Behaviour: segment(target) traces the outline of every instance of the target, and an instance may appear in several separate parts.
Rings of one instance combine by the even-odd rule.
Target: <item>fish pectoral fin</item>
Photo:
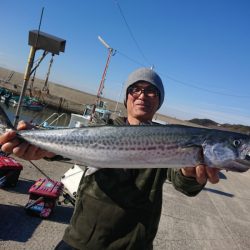
[[[200,145],[199,145],[189,144],[182,147],[181,150],[183,154],[189,154],[191,159],[193,159],[192,164],[195,166],[202,164],[204,164],[204,160],[203,147]]]

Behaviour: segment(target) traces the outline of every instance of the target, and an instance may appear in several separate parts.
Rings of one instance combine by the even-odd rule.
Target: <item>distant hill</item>
[[[187,121],[189,122],[203,126],[212,128],[216,128],[226,130],[232,131],[249,134],[250,136],[250,126],[248,126],[237,124],[220,124],[212,120],[208,119],[201,119],[195,118]]]
[[[201,119],[195,118],[190,120],[189,121],[189,122],[203,126],[209,127],[210,126],[216,126],[219,124],[214,121],[209,119]]]

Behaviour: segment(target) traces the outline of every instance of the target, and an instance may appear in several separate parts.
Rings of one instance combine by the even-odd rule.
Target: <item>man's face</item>
[[[159,93],[157,89],[151,84],[146,82],[141,81],[132,85],[132,86],[128,88],[127,107],[128,117],[134,118],[139,120],[141,121],[145,121],[152,120],[153,117],[157,110],[159,106]]]

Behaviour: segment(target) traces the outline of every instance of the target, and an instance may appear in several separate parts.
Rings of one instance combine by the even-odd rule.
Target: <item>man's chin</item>
[[[136,113],[141,114],[145,114],[149,113],[149,109],[145,107],[146,108],[144,108],[140,107],[142,108],[137,108]]]
[[[136,108],[138,111],[146,112],[150,112],[151,111],[151,107],[150,106],[142,105],[137,105]]]
[[[137,109],[136,112],[135,111],[137,117],[140,117],[149,116],[149,112],[148,109]]]

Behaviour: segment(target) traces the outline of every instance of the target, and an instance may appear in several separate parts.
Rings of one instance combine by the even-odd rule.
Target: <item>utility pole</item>
[[[116,50],[115,50],[108,45],[99,35],[98,38],[103,45],[108,49],[108,56],[106,62],[106,63],[99,87],[97,94],[97,97],[96,102],[93,107],[91,116],[90,121],[92,121],[95,111],[96,107],[99,105],[102,94],[102,92],[104,88],[104,84],[106,77],[108,67],[110,62],[111,56],[114,56],[116,52]]]

